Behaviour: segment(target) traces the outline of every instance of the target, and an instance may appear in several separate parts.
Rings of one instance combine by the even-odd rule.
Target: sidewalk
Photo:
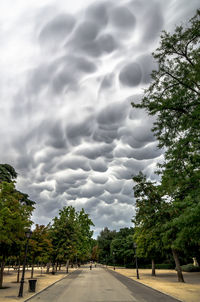
[[[139,269],[140,280],[136,279],[136,270],[132,269],[116,268],[115,271],[121,274],[141,283],[171,296],[184,302],[200,302],[200,272],[196,272],[188,273],[184,272],[183,275],[184,275],[185,283],[181,283],[177,281],[177,274],[175,270],[156,270],[157,277],[151,277],[151,269]],[[108,267],[109,269],[113,269],[113,267]]]
[[[57,281],[68,276],[65,272],[65,267],[64,267],[54,275],[53,276],[50,272],[49,274],[45,274],[46,269],[43,269],[43,274],[41,274],[41,269],[34,268],[34,276],[37,280],[36,288],[36,292],[32,293],[28,291],[28,280],[26,279],[29,279],[31,275],[31,271],[30,267],[29,270],[25,272],[25,281],[24,286],[23,297],[18,299],[18,295],[20,283],[16,283],[17,277],[17,272],[11,269],[10,270],[8,275],[7,270],[7,268],[5,269],[3,286],[9,288],[1,289],[0,290],[0,302],[14,302],[18,301],[22,302],[34,295],[40,291],[51,285]],[[69,273],[75,270],[77,270],[69,268]],[[20,281],[21,279],[21,273],[20,275]]]

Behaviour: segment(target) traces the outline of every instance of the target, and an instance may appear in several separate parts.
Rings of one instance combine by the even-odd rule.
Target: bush
[[[183,272],[199,272],[200,271],[200,267],[196,266],[194,266],[191,262],[190,264],[182,265],[181,268]]]
[[[127,264],[126,263],[125,268],[136,268],[135,264],[129,263],[131,264]]]
[[[156,269],[174,269],[174,265],[170,263],[160,263],[162,264],[158,264],[154,265],[156,266]]]

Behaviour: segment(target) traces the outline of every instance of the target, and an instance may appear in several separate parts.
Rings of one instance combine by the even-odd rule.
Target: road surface
[[[77,270],[65,278],[50,287],[29,300],[31,302],[52,302],[50,301],[59,302],[159,302],[176,302],[179,301],[156,291],[130,279],[115,272],[99,267],[90,270],[89,267],[84,267],[78,270]]]

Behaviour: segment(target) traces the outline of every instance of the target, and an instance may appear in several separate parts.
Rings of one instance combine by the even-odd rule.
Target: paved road
[[[91,269],[85,267],[74,272],[65,278],[28,301],[33,302],[49,302],[53,301],[58,302],[159,302],[175,302],[179,301],[166,295],[160,293],[113,271],[110,271],[100,267]]]

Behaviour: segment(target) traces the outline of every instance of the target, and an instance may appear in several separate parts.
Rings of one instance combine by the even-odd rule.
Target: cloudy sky
[[[83,207],[95,223],[95,235],[105,226],[114,229],[130,226],[134,211],[133,183],[131,177],[141,170],[152,179],[155,179],[154,171],[157,162],[162,161],[162,151],[157,149],[157,143],[150,130],[153,120],[142,111],[133,109],[130,104],[132,100],[139,102],[144,89],[150,83],[150,72],[157,67],[150,53],[158,46],[161,29],[172,31],[175,25],[186,21],[193,16],[199,5],[199,0],[137,0],[129,1],[75,0],[71,1],[59,0],[0,0],[0,7],[0,163],[10,163],[19,174],[17,185],[19,189],[29,194],[37,203],[33,217],[34,223],[47,224],[63,206],[74,205],[78,211]]]

